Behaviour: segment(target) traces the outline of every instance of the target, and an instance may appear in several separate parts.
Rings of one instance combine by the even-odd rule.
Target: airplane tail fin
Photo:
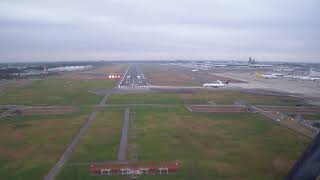
[[[261,73],[257,72],[256,71],[256,75],[257,77],[261,76]]]

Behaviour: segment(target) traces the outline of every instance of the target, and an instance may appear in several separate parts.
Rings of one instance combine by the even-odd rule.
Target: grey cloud
[[[40,1],[32,0],[25,1],[19,0],[1,0],[0,5],[0,61],[13,59],[30,60],[46,59],[51,60],[94,59],[144,59],[148,60],[172,58],[197,59],[219,59],[226,58],[239,59],[253,55],[263,60],[277,60],[283,58],[291,60],[320,60],[320,50],[318,45],[320,24],[317,20],[320,14],[318,8],[320,4],[317,0],[289,0],[279,1],[273,0],[267,1],[259,0],[255,1],[249,0],[226,0],[222,1],[204,0],[195,1],[167,0],[158,1],[140,0],[108,0],[95,2],[70,0],[66,1],[59,0],[55,1],[44,0]]]

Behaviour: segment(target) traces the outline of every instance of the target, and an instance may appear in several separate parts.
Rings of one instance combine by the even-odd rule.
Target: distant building
[[[255,59],[250,57],[249,56],[249,60],[248,63],[251,64],[255,64]]]

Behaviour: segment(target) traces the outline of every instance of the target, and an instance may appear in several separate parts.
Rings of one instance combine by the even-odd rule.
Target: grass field
[[[208,104],[208,102],[212,101],[218,104],[234,104],[234,102],[239,102],[241,101],[252,104],[267,105],[293,105],[301,103],[298,99],[283,97],[272,96],[260,95],[248,94],[239,92],[229,91],[222,91],[216,90],[218,91],[210,91],[190,93],[157,93],[135,94],[116,94],[109,97],[109,103],[121,104],[130,103],[134,103],[141,104],[145,103],[166,104]]]
[[[84,105],[97,104],[102,97],[95,95],[88,92],[90,90],[101,88],[110,88],[115,86],[116,81],[95,80],[70,80],[54,78],[48,78],[48,79],[36,81],[30,84],[17,88],[14,87],[5,89],[4,91],[0,92],[0,103],[3,104],[31,105],[45,106],[48,105]]]
[[[89,70],[83,71],[77,71],[65,73],[58,77],[65,79],[73,79],[84,80],[88,79],[95,80],[106,80],[106,77],[110,74],[123,74],[126,70],[128,66],[127,64],[110,64],[106,65],[102,65],[98,67],[95,67]]]
[[[138,178],[140,179],[236,179],[283,179],[287,172],[301,153],[306,147],[310,140],[270,121],[265,119],[257,114],[242,113],[236,114],[221,114],[191,113],[187,111],[182,107],[172,108],[140,108],[132,110],[136,112],[135,125],[138,139],[129,141],[129,144],[136,143],[138,147],[139,160],[147,162],[152,162],[178,160],[181,164],[181,169],[178,174],[166,176],[144,176]],[[125,177],[118,176],[108,177],[102,177],[90,176],[88,173],[88,166],[66,166],[58,178],[60,180],[68,179],[69,180],[78,179],[82,180],[109,179],[128,179]],[[101,149],[97,150],[85,150],[100,154]],[[112,157],[113,151],[107,150],[105,151],[111,154],[105,156]],[[85,156],[82,154],[80,159]],[[94,157],[96,155],[88,155]],[[113,149],[112,144],[110,149]]]
[[[246,113],[233,115],[225,114],[201,114],[199,113],[193,114],[187,111],[183,108],[146,108],[146,109],[136,109],[136,124],[138,136],[136,143],[138,144],[140,160],[145,161],[154,161],[177,160],[181,162],[181,171],[176,175],[165,177],[144,177],[139,179],[283,179],[288,170],[299,156],[310,140],[295,133],[281,126],[275,124],[265,119],[259,115]]]
[[[181,68],[182,67],[167,66],[155,65],[147,64],[149,65],[144,64],[141,66],[142,70],[148,78],[148,79],[152,85],[176,86],[196,86],[203,85],[199,82],[193,79],[193,77],[187,74],[182,71],[182,72],[177,71],[177,68]]]
[[[20,116],[1,118],[0,123],[0,179],[21,180],[27,180],[42,179],[49,170],[56,162],[70,141],[72,137],[79,129],[87,118],[91,109],[86,109],[82,108],[80,112],[66,115],[31,116]]]
[[[320,120],[320,115],[303,115],[303,118],[306,120]]]
[[[113,161],[117,160],[118,149],[120,141],[122,125],[123,117],[123,110],[104,110],[106,111],[99,112],[96,120],[92,126],[88,131],[72,155],[69,161],[60,174],[57,179],[62,180],[68,180],[89,179],[94,178],[89,175],[88,170],[88,166],[69,166],[68,164],[78,162],[108,161]]]
[[[142,64],[141,66],[143,71],[145,75],[148,79],[151,85],[170,86],[201,86],[205,83],[211,82],[215,82],[218,80],[220,80],[224,82],[229,80],[231,83],[238,82],[236,83],[243,82],[245,81],[234,80],[236,79],[229,78],[222,76],[215,75],[208,73],[211,71],[201,70],[196,72],[192,72],[190,67],[175,66],[156,64]]]
[[[96,120],[90,128],[72,155],[69,162],[78,162],[101,161],[111,161],[117,159],[118,148],[120,140],[121,134],[122,125],[123,117],[123,110],[104,110],[106,111],[99,112]]]
[[[6,111],[8,110],[5,108],[0,108],[0,114]]]
[[[156,93],[134,94],[113,94],[108,99],[109,104],[171,104],[178,105],[170,108],[140,107],[134,108],[137,139],[129,141],[129,148],[133,143],[138,145],[139,161],[154,161],[179,160],[181,164],[181,170],[177,175],[163,176],[146,176],[138,179],[282,179],[297,158],[310,141],[310,140],[268,120],[257,114],[244,113],[234,114],[220,114],[192,113],[187,111],[181,104],[207,104],[211,102],[219,104],[233,104],[237,102],[243,102],[262,105],[293,105],[301,103],[298,99],[282,97],[247,94],[239,92],[218,90],[190,93]],[[30,179],[41,179],[56,162],[72,138],[89,116],[92,109],[83,106],[97,104],[103,97],[88,93],[89,90],[111,88],[116,85],[116,81],[92,80],[74,80],[50,77],[44,80],[39,80],[16,87],[9,87],[0,92],[0,104],[11,104],[37,106],[58,105],[69,105],[80,106],[80,112],[62,115],[22,116],[0,118],[0,179],[26,180]],[[88,174],[88,166],[76,166],[72,163],[95,161],[116,161],[120,139],[123,117],[123,110],[115,109],[103,110],[97,114],[97,118],[86,134],[81,140],[57,179],[62,180],[119,179],[128,179],[125,177],[93,177]],[[122,71],[126,68],[126,64],[117,68]],[[320,116],[307,116],[311,119],[317,118]],[[105,68],[99,70],[104,73]]]
[[[109,97],[108,102],[108,103],[113,104],[181,104],[182,102],[179,98],[177,94],[171,93],[145,93],[143,94],[114,94]]]
[[[128,67],[128,64],[107,64],[109,65],[104,65],[100,67],[95,68],[88,71],[86,72],[91,73],[124,73]]]

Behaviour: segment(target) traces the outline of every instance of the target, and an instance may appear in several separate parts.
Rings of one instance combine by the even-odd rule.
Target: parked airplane
[[[197,72],[199,70],[197,69],[193,69],[192,72]]]
[[[286,77],[294,79],[304,80],[308,80],[313,81],[320,80],[320,77],[316,77],[306,76],[286,76]]]
[[[212,87],[216,88],[225,86],[229,84],[229,80],[227,81],[225,82],[227,83],[223,83],[223,82],[219,80],[218,79],[216,83],[206,83],[202,85],[205,87]]]
[[[276,78],[281,77],[284,75],[280,73],[274,73],[266,74],[262,74],[258,72],[256,72],[256,76],[259,77],[265,78],[268,79]]]
[[[283,77],[299,80],[305,80],[312,81],[316,81],[320,80],[320,72],[317,71],[311,68],[309,72],[309,75],[293,75],[285,76]]]

